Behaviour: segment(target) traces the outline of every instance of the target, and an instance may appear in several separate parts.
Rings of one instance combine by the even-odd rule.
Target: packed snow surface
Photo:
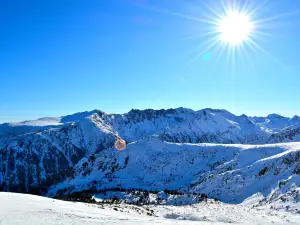
[[[247,206],[223,204],[218,202],[213,202],[201,203],[189,206],[138,206],[122,204],[114,205],[101,205],[73,202],[68,202],[30,195],[10,193],[0,193],[0,224],[11,225],[19,224],[26,225],[55,224],[69,225],[68,224],[80,225],[85,224],[136,224],[140,225],[165,224],[232,224],[290,224],[300,224],[300,215],[292,214],[285,212],[279,212],[264,208],[251,208]],[[151,217],[145,213],[150,211],[154,213]]]

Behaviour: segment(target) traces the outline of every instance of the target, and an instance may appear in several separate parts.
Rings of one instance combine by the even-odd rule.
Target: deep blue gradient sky
[[[179,14],[202,19],[214,18],[213,13],[199,0],[66,0],[0,0],[0,122],[17,121],[47,116],[59,116],[81,111],[91,110],[96,108],[109,112],[122,113],[134,108],[153,108],[188,107],[193,109],[210,108],[223,108],[237,114],[264,115],[274,112],[289,116],[300,113],[300,57],[300,1],[290,0],[271,0],[257,11],[253,19],[263,19],[287,13],[291,14],[260,24],[258,30],[269,34],[264,36],[257,34],[256,42],[265,52],[246,47],[244,52],[239,51],[233,65],[228,50],[220,54],[220,45],[205,51],[212,36],[203,34],[212,30],[209,24],[185,18]],[[202,0],[216,9],[220,8],[220,1]],[[251,1],[248,9],[257,7],[262,1]]]

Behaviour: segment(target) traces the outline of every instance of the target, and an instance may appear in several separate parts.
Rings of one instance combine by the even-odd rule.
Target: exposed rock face
[[[268,143],[276,143],[285,142],[300,141],[300,126],[298,127],[293,127],[285,129],[280,132],[272,134],[269,138]]]

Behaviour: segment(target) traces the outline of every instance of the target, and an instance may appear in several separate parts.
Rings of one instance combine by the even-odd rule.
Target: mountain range
[[[124,114],[112,114],[97,110],[60,117],[49,117],[31,121],[0,124],[0,181],[2,190],[43,195],[54,197],[60,195],[92,189],[119,188],[136,188],[156,190],[173,189],[188,193],[206,193],[209,197],[232,203],[240,203],[258,193],[262,196],[261,202],[281,201],[281,196],[289,194],[290,201],[299,202],[300,196],[300,142],[300,117],[296,116],[290,118],[271,113],[266,117],[237,116],[225,110],[211,109],[204,109],[197,111],[185,108],[162,110],[132,110]],[[127,148],[121,152],[114,149],[114,143],[119,137],[127,142]]]

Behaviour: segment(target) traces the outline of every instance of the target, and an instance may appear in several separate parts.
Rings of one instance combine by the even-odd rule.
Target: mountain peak
[[[96,113],[97,114],[106,114],[100,110],[96,109],[91,111],[86,111],[73,114],[65,116],[62,117],[60,121],[62,123],[72,122],[77,121],[90,116]]]
[[[275,113],[271,113],[273,114],[269,114],[266,118],[271,119],[280,119],[287,118],[283,116]]]

